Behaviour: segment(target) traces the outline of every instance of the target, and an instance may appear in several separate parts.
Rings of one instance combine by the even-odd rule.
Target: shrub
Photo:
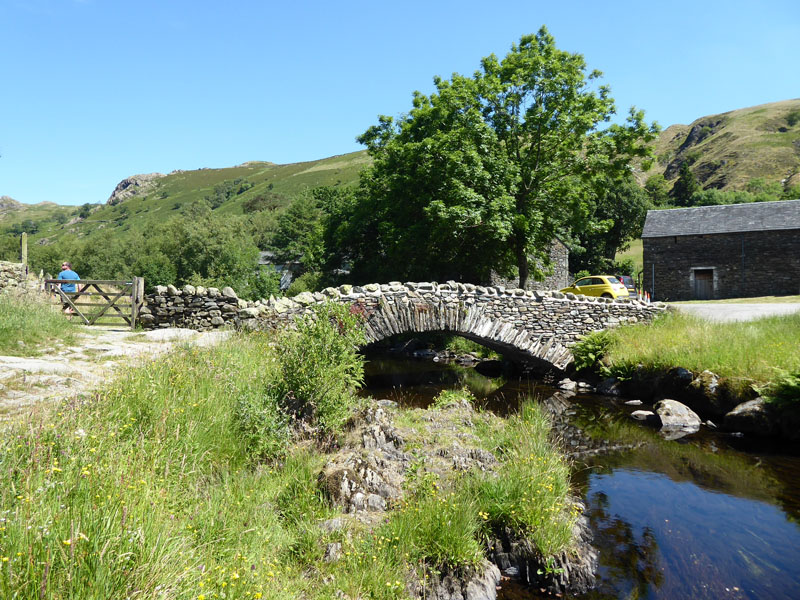
[[[581,340],[573,346],[572,351],[574,359],[575,368],[579,370],[584,369],[591,369],[606,355],[612,343],[612,336],[606,331],[601,331],[597,332],[593,332]]]
[[[777,404],[785,405],[794,404],[800,405],[800,370],[792,372],[781,369],[776,369],[777,373],[777,377],[764,386],[756,386],[755,390],[768,401]]]
[[[353,391],[363,383],[363,360],[357,349],[366,341],[360,327],[360,318],[344,306],[329,303],[316,308],[313,313],[297,320],[297,331],[284,331],[278,342],[282,350],[280,357],[281,378],[277,390],[283,407],[293,416],[318,426],[325,432],[334,433],[339,430],[348,417],[355,402]]]

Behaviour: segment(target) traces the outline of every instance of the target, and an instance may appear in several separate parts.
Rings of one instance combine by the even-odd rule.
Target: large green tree
[[[584,206],[590,211],[572,230],[570,267],[573,272],[584,270],[595,272],[606,272],[613,268],[616,253],[627,248],[631,241],[641,236],[647,211],[651,206],[647,192],[638,185],[631,174],[625,179],[599,178]]]
[[[524,36],[502,60],[493,55],[482,59],[481,68],[471,77],[454,74],[450,80],[435,78],[436,92],[428,96],[416,92],[411,112],[396,120],[384,116],[358,139],[367,146],[374,162],[361,179],[362,198],[350,219],[353,257],[357,274],[387,273],[402,277],[484,279],[491,269],[507,274],[517,271],[523,287],[531,275],[531,265],[547,264],[547,249],[554,236],[592,213],[584,205],[597,177],[621,179],[628,175],[631,158],[649,156],[648,144],[657,133],[657,125],[645,125],[642,112],[631,109],[625,125],[607,125],[616,109],[607,87],[595,84],[601,73],[587,71],[584,56],[559,50],[544,26],[537,34]]]

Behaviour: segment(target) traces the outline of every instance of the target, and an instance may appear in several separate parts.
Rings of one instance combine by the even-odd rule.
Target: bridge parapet
[[[537,363],[563,370],[573,360],[569,347],[582,336],[590,332],[632,322],[647,321],[664,312],[666,306],[625,299],[616,300],[579,296],[552,291],[531,291],[500,287],[488,287],[451,281],[446,283],[422,282],[371,284],[360,286],[345,285],[313,293],[305,292],[294,297],[248,302],[238,299],[230,288],[209,291],[188,286],[182,290],[159,287],[153,301],[149,319],[151,326],[184,326],[206,328],[227,324],[256,329],[278,328],[290,325],[297,317],[310,312],[315,305],[330,301],[349,305],[365,316],[364,328],[368,342],[372,343],[397,334],[410,332],[449,331],[473,340],[521,361]],[[208,310],[212,304],[218,308]]]

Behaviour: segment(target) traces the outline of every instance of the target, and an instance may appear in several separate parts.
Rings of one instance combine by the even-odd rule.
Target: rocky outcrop
[[[535,589],[543,590],[552,595],[577,595],[585,593],[595,587],[595,575],[598,565],[598,552],[591,544],[592,534],[588,518],[581,515],[574,525],[573,532],[574,544],[572,548],[546,561],[528,539],[521,539],[506,529],[500,537],[493,541],[491,558],[504,573],[518,578]],[[573,500],[578,512],[583,513],[585,507],[579,500]]]
[[[149,174],[140,174],[129,177],[121,181],[116,187],[107,201],[107,205],[116,205],[134,196],[144,196],[154,187],[158,179],[165,177],[165,175],[160,173],[151,173]]]
[[[450,572],[434,573],[429,576],[424,588],[418,584],[409,591],[417,597],[429,600],[495,600],[497,596],[497,587],[501,580],[501,573],[496,565],[488,561],[484,561],[477,567],[466,572],[456,573]]]
[[[381,522],[385,512],[402,503],[415,484],[431,475],[445,489],[463,471],[492,472],[501,464],[493,454],[480,447],[473,431],[478,419],[500,419],[496,416],[479,413],[465,400],[456,400],[429,410],[411,409],[407,418],[417,425],[400,429],[394,425],[396,403],[382,399],[365,409],[347,434],[339,451],[333,455],[318,476],[318,484],[323,493],[345,514],[320,524],[321,529],[328,532],[345,529],[347,520],[355,519],[368,525]],[[507,528],[497,534],[486,549],[486,560],[474,568],[450,569],[446,566],[420,573],[410,573],[407,591],[414,597],[442,600],[494,600],[502,571],[527,583],[557,593],[581,593],[594,586],[594,573],[597,566],[597,552],[592,548],[588,519],[581,517],[573,530],[574,544],[569,551],[545,561],[531,541]],[[332,542],[325,550],[325,561],[337,561],[342,549]],[[553,399],[554,411],[564,404],[562,398]],[[574,499],[576,513],[583,511],[583,505]],[[406,447],[413,447],[413,455]]]
[[[596,388],[598,393],[629,398],[641,398],[648,402],[676,402],[670,398],[680,398],[680,404],[694,416],[687,416],[688,422],[699,424],[704,419],[712,419],[717,423],[722,422],[722,428],[727,431],[762,436],[776,436],[789,440],[800,440],[800,406],[794,407],[784,404],[773,404],[757,397],[751,388],[734,388],[727,380],[708,370],[695,374],[686,368],[675,367],[666,372],[638,369],[630,380],[621,381],[614,378],[606,380]],[[649,411],[638,410],[631,415],[635,419],[656,425],[659,417],[663,424],[665,417],[670,424],[667,428],[682,432],[677,437],[689,433],[697,425],[689,425],[688,429],[681,425],[674,425],[684,418],[665,412],[657,418]]]
[[[380,407],[371,407],[364,414],[364,423],[360,430],[360,446],[339,453],[330,460],[318,477],[319,485],[333,503],[341,507],[344,512],[352,514],[383,511],[402,497],[406,471],[411,461],[411,457],[401,450],[403,440],[391,424],[385,411]]]
[[[772,435],[778,432],[779,425],[768,405],[763,398],[760,397],[740,404],[731,411],[726,414],[723,424],[727,430],[760,435]]]
[[[18,210],[22,208],[22,204],[14,199],[8,196],[0,196],[0,215],[10,212]]]

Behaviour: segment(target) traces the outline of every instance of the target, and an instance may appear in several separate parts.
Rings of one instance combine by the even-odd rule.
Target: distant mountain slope
[[[208,198],[218,213],[241,214],[261,200],[269,208],[281,208],[301,190],[322,185],[349,186],[357,183],[360,172],[371,160],[365,150],[313,161],[281,165],[253,160],[234,167],[177,171],[167,174],[131,175],[118,184],[104,204],[102,198],[92,199],[97,204],[83,207],[61,206],[49,202],[28,206],[6,196],[0,197],[0,231],[23,227],[32,234],[31,243],[47,243],[66,235],[90,236],[99,230],[118,227],[117,231],[144,230],[181,212],[194,202]],[[753,178],[790,185],[800,185],[800,99],[794,99],[703,117],[688,125],[672,125],[662,132],[655,144],[657,160],[649,171],[636,173],[641,183],[654,174],[663,174],[670,182],[675,180],[682,163],[686,161],[704,188],[741,189]]]
[[[716,188],[726,190],[742,189],[750,179],[757,178],[793,185],[800,184],[800,98],[752,107],[700,118],[689,125],[672,125],[661,133],[656,143],[657,162],[651,170],[643,174],[643,180],[655,173],[662,173],[668,181],[676,179],[682,163],[686,161],[704,188]]]
[[[347,186],[356,184],[361,170],[371,160],[365,150],[318,160],[284,165],[254,161],[228,168],[175,171],[166,175],[159,174],[131,175],[118,184],[104,205],[60,206],[50,203],[26,205],[4,196],[0,212],[0,228],[4,229],[27,220],[35,220],[37,228],[31,235],[31,243],[49,243],[65,235],[90,236],[96,232],[111,227],[119,227],[123,230],[145,230],[153,224],[164,221],[195,202],[207,198],[211,199],[216,211],[228,214],[243,214],[246,203],[260,197],[268,197],[275,207],[283,206],[290,198],[303,190],[323,185]]]

